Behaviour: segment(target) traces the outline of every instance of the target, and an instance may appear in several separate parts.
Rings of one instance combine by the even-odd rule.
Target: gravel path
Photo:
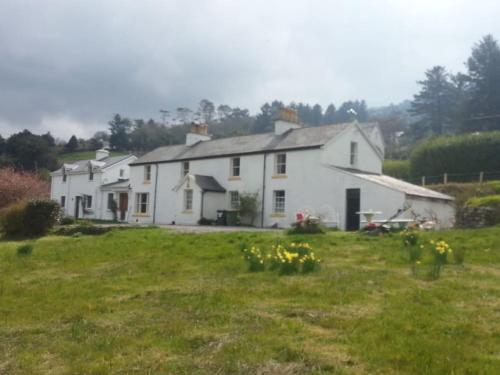
[[[261,228],[237,226],[235,227],[225,226],[204,226],[192,225],[194,226],[186,225],[158,225],[158,227],[178,232],[187,233],[206,233],[229,232],[280,232],[280,229]]]

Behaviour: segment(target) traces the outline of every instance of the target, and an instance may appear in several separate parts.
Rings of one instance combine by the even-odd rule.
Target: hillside
[[[449,264],[438,281],[425,281],[411,276],[399,236],[373,237],[338,232],[304,237],[323,261],[320,271],[309,275],[280,276],[275,272],[249,273],[241,256],[240,246],[256,245],[264,249],[277,242],[299,241],[300,237],[286,237],[281,233],[177,234],[160,229],[141,229],[114,231],[101,236],[47,237],[34,242],[33,254],[22,257],[15,255],[19,242],[0,241],[0,374],[130,373],[221,374],[465,374],[496,374],[500,364],[500,330],[499,243],[500,228],[471,231],[452,231],[425,234],[427,239],[442,237],[452,245],[466,249],[465,266]]]

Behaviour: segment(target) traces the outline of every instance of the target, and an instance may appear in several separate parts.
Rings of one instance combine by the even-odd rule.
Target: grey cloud
[[[158,117],[159,108],[174,109],[179,106],[194,106],[201,98],[209,98],[215,102],[246,107],[256,112],[262,103],[273,99],[318,102],[324,105],[353,98],[365,98],[370,105],[381,105],[410,98],[417,88],[415,81],[422,77],[424,70],[436,64],[442,64],[454,71],[463,70],[463,64],[473,43],[486,33],[495,33],[499,5],[492,1],[392,1],[254,1],[250,2],[222,0],[204,1],[100,1],[78,0],[69,1],[5,0],[0,3],[0,134],[27,127],[35,131],[50,130],[63,137],[74,130],[85,136],[105,125],[114,112],[133,117]]]

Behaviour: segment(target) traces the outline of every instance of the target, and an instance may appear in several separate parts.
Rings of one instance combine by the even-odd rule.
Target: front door
[[[358,213],[360,210],[360,189],[346,189],[346,231],[354,231],[359,230],[360,224],[360,216]]]
[[[123,221],[126,219],[126,215],[128,208],[128,193],[120,193],[119,196],[119,206],[120,216],[120,220]]]
[[[79,196],[76,197],[75,206],[75,219],[77,219],[79,218],[79,214],[81,202],[81,197]]]

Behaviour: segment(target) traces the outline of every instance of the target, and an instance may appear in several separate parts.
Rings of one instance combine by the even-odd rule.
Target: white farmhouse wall
[[[219,210],[228,207],[229,205],[227,201],[227,193],[209,192],[205,192],[203,202],[203,217],[207,219],[215,220],[217,217],[217,210]]]
[[[346,168],[350,168],[359,169],[367,172],[378,173],[382,173],[382,159],[377,153],[357,127],[351,126],[324,146],[324,152],[322,156],[322,162],[328,164]],[[356,165],[351,165],[350,160],[350,152],[351,142],[357,142],[358,146],[358,155]]]
[[[297,151],[287,153],[287,179],[272,179],[271,175],[266,176],[272,181],[267,184],[265,207],[265,227],[275,224],[281,227],[287,227],[294,222],[296,213],[305,211],[313,215],[319,216],[328,223],[334,224],[340,228],[345,229],[346,189],[359,188],[361,193],[360,202],[362,212],[370,209],[383,212],[384,216],[390,216],[404,206],[405,194],[356,177],[351,174],[317,163],[321,158],[321,150],[311,150],[307,151]],[[286,198],[285,216],[273,216],[272,209],[273,190],[285,190]]]
[[[428,220],[433,220],[437,218],[437,229],[447,229],[453,227],[455,220],[455,210],[453,202],[450,202],[438,200],[434,200],[412,196],[407,196],[407,203],[411,206],[411,210],[421,218],[424,218]],[[411,217],[411,213],[409,212],[404,215],[407,217]]]
[[[100,190],[101,185],[117,181],[119,178],[129,178],[129,163],[137,159],[133,156],[110,166],[102,171],[94,171],[93,180],[90,180],[88,171],[84,172],[73,173],[69,172],[67,175],[66,182],[63,182],[62,175],[53,175],[51,178],[51,198],[60,203],[62,195],[66,197],[66,202],[63,211],[66,216],[74,216],[75,212],[76,197],[84,195],[92,196],[92,205],[88,213],[84,213],[80,207],[79,214],[81,218],[98,219],[112,219],[112,216],[107,209],[107,194]],[[120,177],[120,169],[124,170],[123,176]]]

